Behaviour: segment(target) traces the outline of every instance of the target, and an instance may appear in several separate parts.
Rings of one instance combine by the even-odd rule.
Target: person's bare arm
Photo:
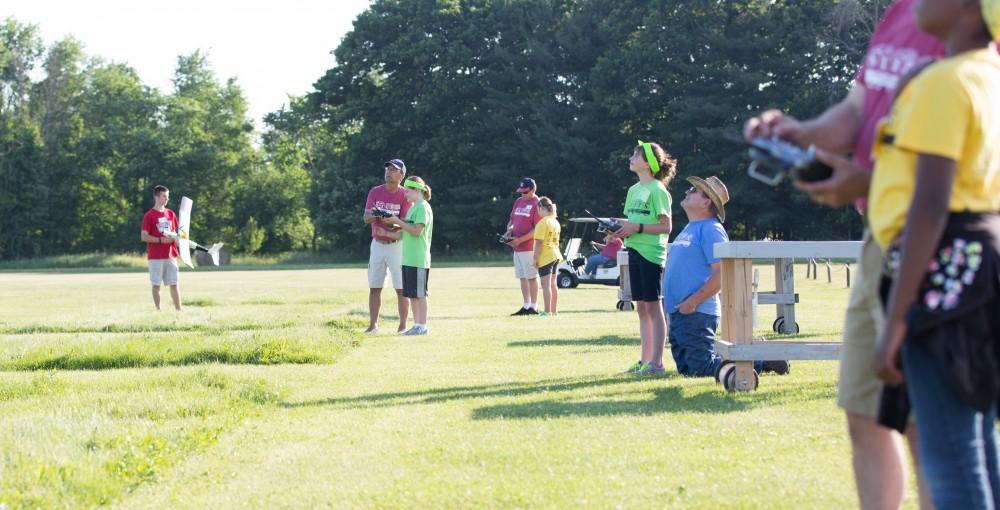
[[[141,242],[145,243],[156,244],[164,243],[164,241],[173,242],[168,240],[168,238],[152,236],[146,230],[141,230],[140,234],[140,238]]]
[[[698,305],[721,291],[721,262],[711,263],[712,274],[702,287],[695,292],[678,305],[678,311],[683,314],[687,315],[693,313],[696,309]]]
[[[670,216],[666,215],[660,215],[658,223],[643,225],[643,233],[654,234],[669,234],[672,230],[672,220]],[[617,237],[624,238],[639,232],[639,224],[625,221],[622,228],[613,233]]]
[[[818,149],[815,158],[833,168],[833,173],[830,178],[815,182],[793,181],[795,187],[807,193],[814,202],[830,207],[837,208],[851,203],[860,198],[866,197],[870,188],[871,173],[858,166],[852,161],[840,155]]]
[[[398,227],[414,236],[419,236],[425,227],[425,225],[420,223],[411,224],[405,222],[396,216],[393,216],[388,218],[384,218],[385,222]]]
[[[809,120],[801,121],[785,114],[780,110],[769,110],[745,122],[743,132],[744,138],[748,140],[763,136],[775,136],[795,143],[803,147],[812,145],[832,152],[845,153],[852,151],[862,125],[865,89],[856,82],[845,97],[839,102],[831,106],[819,116]]]
[[[897,385],[904,380],[897,366],[898,354],[906,334],[906,317],[918,294],[928,263],[933,257],[947,223],[948,209],[956,166],[955,161],[944,157],[920,154],[917,163],[916,189],[907,215],[902,239],[900,267],[891,289],[888,302],[885,329],[876,346],[875,370],[880,379],[891,385]]]

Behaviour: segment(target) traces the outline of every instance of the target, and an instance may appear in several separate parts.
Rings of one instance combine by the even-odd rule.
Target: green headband
[[[654,175],[658,173],[660,169],[659,164],[653,153],[650,143],[644,142],[639,139],[638,143],[643,149],[646,159],[650,167],[651,171]]]
[[[403,182],[403,187],[415,189],[423,191],[427,191],[427,187],[423,184],[419,182],[412,180],[407,180]]]

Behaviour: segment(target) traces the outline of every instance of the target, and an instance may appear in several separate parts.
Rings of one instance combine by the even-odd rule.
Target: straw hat
[[[700,190],[711,200],[717,210],[720,221],[725,222],[725,211],[724,206],[729,202],[730,198],[728,190],[721,180],[717,176],[712,176],[705,179],[695,176],[687,177],[687,181]]]

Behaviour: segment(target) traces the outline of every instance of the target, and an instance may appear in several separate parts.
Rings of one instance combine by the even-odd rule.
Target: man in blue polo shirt
[[[715,335],[720,322],[721,308],[719,293],[721,286],[721,262],[713,253],[714,244],[728,241],[728,236],[722,224],[725,218],[725,205],[729,200],[729,193],[722,181],[714,176],[704,179],[692,176],[687,179],[693,186],[687,191],[681,205],[690,221],[671,244],[663,277],[664,311],[669,317],[669,339],[672,355],[679,373],[688,376],[712,376],[723,360],[714,352]],[[754,363],[756,371],[769,370],[781,373],[788,373],[788,361],[758,363]]]

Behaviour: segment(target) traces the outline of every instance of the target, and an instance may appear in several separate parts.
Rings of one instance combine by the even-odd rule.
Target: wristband
[[[639,224],[638,231],[638,233],[643,233],[644,231],[644,224]]]

